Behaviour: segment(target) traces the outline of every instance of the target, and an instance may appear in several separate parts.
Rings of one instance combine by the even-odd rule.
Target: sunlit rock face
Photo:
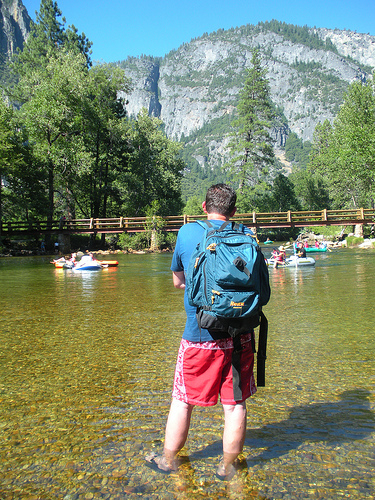
[[[16,49],[20,47],[21,51],[26,40],[30,29],[30,18],[26,9],[21,0],[0,0],[0,52],[9,56],[15,53]]]
[[[227,142],[225,126],[219,133],[217,125],[233,115],[246,74],[246,69],[251,67],[252,49],[260,48],[263,64],[267,69],[272,101],[283,114],[283,120],[274,124],[271,132],[276,142],[276,148],[282,147],[291,130],[304,140],[311,140],[317,123],[334,119],[343,101],[343,96],[350,83],[356,80],[366,81],[371,71],[370,65],[375,67],[375,37],[348,31],[317,29],[309,30],[321,41],[326,41],[331,48],[312,48],[302,43],[293,42],[280,35],[257,26],[246,26],[225,31],[221,30],[191,41],[172,51],[163,58],[133,58],[121,64],[132,81],[134,90],[128,97],[127,112],[135,116],[144,106],[150,114],[161,118],[168,136],[178,140],[202,129],[207,129],[207,163],[214,162],[221,156]]]

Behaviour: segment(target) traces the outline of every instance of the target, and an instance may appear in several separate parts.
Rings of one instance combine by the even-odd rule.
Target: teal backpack
[[[206,230],[191,257],[186,276],[186,287],[189,304],[197,308],[197,318],[199,326],[213,332],[227,332],[234,340],[234,350],[232,360],[235,400],[241,400],[239,359],[241,349],[240,334],[248,332],[260,325],[257,360],[257,386],[265,386],[265,368],[267,333],[268,322],[262,311],[262,306],[266,305],[270,297],[270,291],[268,269],[264,257],[254,236],[244,231],[244,225],[228,221],[224,222],[219,228],[215,228],[209,221],[196,221]]]

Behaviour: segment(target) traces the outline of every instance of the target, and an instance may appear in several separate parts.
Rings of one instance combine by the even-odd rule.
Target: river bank
[[[354,233],[350,233],[343,239],[328,237],[322,234],[306,233],[301,233],[297,239],[299,241],[307,242],[308,246],[313,247],[316,241],[323,243],[330,249],[343,247],[368,249],[375,248],[375,238],[367,237],[356,237]],[[34,247],[36,242],[26,241],[15,241],[8,243],[7,247],[0,245],[0,257],[10,257],[33,256],[43,255],[58,256],[64,256],[65,253],[58,251],[53,252]],[[104,249],[99,247],[92,249],[85,243],[76,247],[72,252],[78,253],[79,252],[85,253],[89,251],[95,254],[100,255],[133,254],[141,254],[165,252],[173,252],[174,245],[169,245],[161,249],[141,248],[132,249],[128,246],[126,249],[116,248],[108,248]],[[294,241],[291,237],[289,241],[275,241],[274,245],[292,245]],[[260,241],[260,245],[264,244],[264,241]]]
[[[0,258],[9,257],[15,257],[38,256],[50,256],[52,259],[61,257],[65,255],[64,253],[60,252],[50,253],[52,252],[44,252],[40,250],[16,249],[11,249],[7,252],[0,253]],[[140,250],[131,250],[133,249],[122,250],[118,249],[114,250],[95,250],[90,252],[97,256],[99,255],[106,256],[104,255],[135,254],[140,254],[163,253],[170,253],[174,251],[171,247],[167,249],[157,250],[148,249]],[[87,251],[83,252],[79,250],[76,253],[84,255]],[[70,257],[70,254],[65,256]]]

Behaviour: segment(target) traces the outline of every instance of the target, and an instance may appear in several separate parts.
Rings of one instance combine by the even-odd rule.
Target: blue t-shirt
[[[190,258],[197,245],[200,241],[204,232],[204,228],[196,223],[190,223],[181,227],[178,233],[177,241],[172,260],[171,268],[172,272],[178,272],[185,271],[185,276],[189,264]],[[184,301],[184,305],[187,317],[185,327],[183,334],[183,339],[195,342],[201,342],[212,341],[213,338],[207,329],[199,328],[196,316],[196,308],[190,305],[188,301],[186,289],[185,288]],[[219,229],[224,221],[220,220],[210,220],[209,222]],[[252,233],[247,227],[246,232]]]

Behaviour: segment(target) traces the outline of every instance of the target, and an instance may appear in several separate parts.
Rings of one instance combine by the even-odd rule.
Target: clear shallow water
[[[237,498],[282,499],[375,498],[375,430],[374,307],[375,251],[337,250],[331,253],[317,255],[315,268],[270,269],[272,300],[265,310],[269,321],[269,335],[266,383],[248,403],[248,428],[244,451],[248,469],[240,472],[228,485],[215,478],[215,470],[221,455],[222,412],[220,405],[210,409],[195,408],[189,439],[183,454],[190,458],[178,474],[160,475],[145,467],[143,457],[148,451],[161,449],[171,390],[176,355],[184,322],[181,292],[173,288],[169,269],[171,255],[119,255],[119,267],[86,274],[54,269],[47,257],[0,258],[0,498],[70,499],[83,498]]]

